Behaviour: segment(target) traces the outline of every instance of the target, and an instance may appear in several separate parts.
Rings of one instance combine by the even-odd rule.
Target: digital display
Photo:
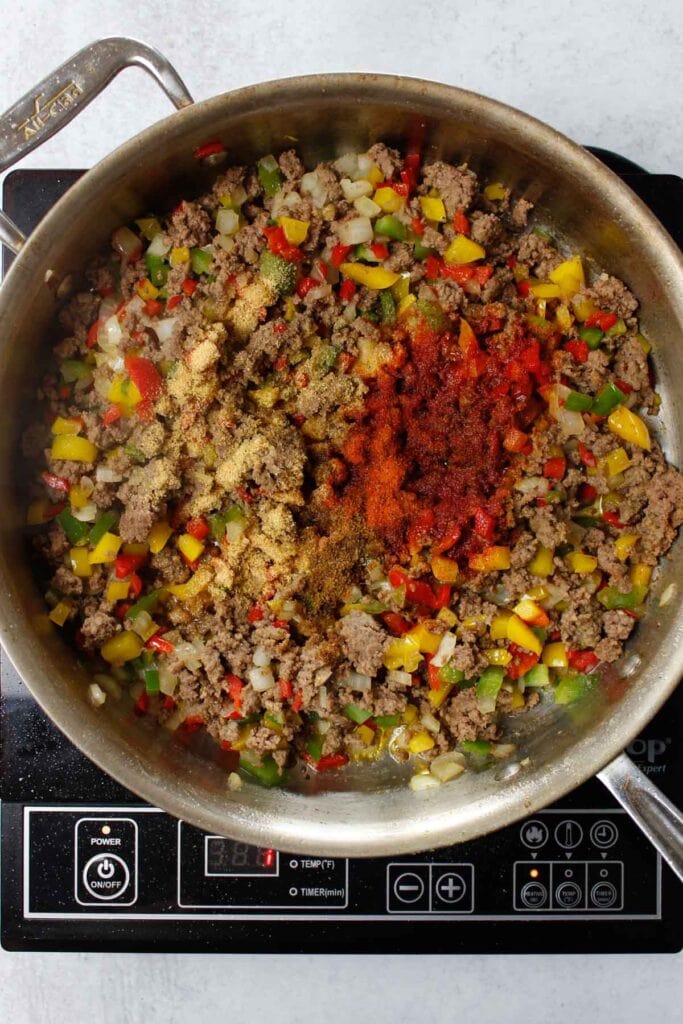
[[[276,876],[278,872],[278,854],[273,848],[261,848],[222,837],[208,836],[206,840],[205,873],[210,876]]]

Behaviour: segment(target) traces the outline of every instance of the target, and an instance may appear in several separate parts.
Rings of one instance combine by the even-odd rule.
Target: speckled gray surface
[[[134,35],[158,46],[174,61],[197,99],[255,81],[313,71],[362,70],[404,73],[462,85],[525,109],[580,141],[615,149],[653,171],[683,171],[683,137],[680,130],[681,61],[683,25],[677,0],[658,0],[649,6],[636,0],[575,0],[570,5],[552,0],[477,0],[395,0],[391,3],[264,0],[137,2],[24,2],[2,3],[0,110],[6,107],[67,56],[99,35]],[[19,1024],[59,1024],[94,1020],[107,1024],[159,1021],[174,1024],[200,1018],[297,1024],[306,1021],[403,1022],[417,1018],[443,1022],[481,1016],[511,1024],[546,1024],[548,1020],[619,1022],[653,1020],[665,1024],[679,1020],[683,977],[681,957],[438,957],[318,958],[0,954],[0,1020]],[[26,166],[88,166],[118,143],[169,112],[168,104],[138,69],[125,73],[74,125],[26,161]]]

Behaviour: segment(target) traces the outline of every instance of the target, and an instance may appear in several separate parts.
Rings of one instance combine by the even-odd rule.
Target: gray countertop
[[[144,3],[120,0],[115,4],[71,0],[68,4],[16,0],[3,5],[0,89],[0,109],[4,109],[83,44],[101,35],[134,35],[160,48],[175,64],[197,99],[260,80],[316,71],[353,70],[395,72],[444,81],[488,94],[536,115],[581,142],[610,147],[653,171],[682,173],[683,137],[679,129],[682,37],[679,5],[673,0],[644,5],[635,0],[517,1],[396,0],[392,3],[268,0],[261,4],[245,0]],[[294,1024],[305,1021],[452,1021],[480,1016],[513,1024],[546,1024],[549,1020],[620,1022],[655,1020],[660,1024],[680,1020],[682,985],[681,956],[446,957],[329,957],[12,954],[0,952],[0,1020],[20,1024],[100,1021],[106,1024],[160,1020],[168,1024],[202,1018]],[[24,162],[33,167],[89,166],[118,144],[169,112],[167,101],[137,69],[124,73],[75,123]]]

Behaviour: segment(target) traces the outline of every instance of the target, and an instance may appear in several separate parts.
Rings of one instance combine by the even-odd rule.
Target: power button
[[[137,900],[137,823],[130,818],[112,816],[80,818],[75,825],[75,895],[77,903],[83,906],[131,906]]]

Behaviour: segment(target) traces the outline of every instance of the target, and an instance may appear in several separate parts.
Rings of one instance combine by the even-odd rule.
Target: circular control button
[[[579,885],[570,881],[560,884],[555,891],[555,899],[559,906],[566,909],[571,909],[577,907],[580,903],[582,899],[582,891]]]
[[[84,867],[82,875],[83,884],[88,893],[96,899],[104,901],[114,900],[125,892],[130,882],[130,871],[124,860],[115,854],[107,853],[101,853],[90,859]]]
[[[523,904],[530,909],[537,909],[543,906],[547,899],[548,893],[545,885],[537,881],[532,881],[525,884],[520,893],[520,897]]]
[[[610,820],[603,819],[594,823],[590,830],[590,837],[592,844],[601,849],[607,849],[613,846],[617,842],[619,835],[616,825]]]
[[[399,902],[406,904],[411,904],[416,902],[423,896],[425,889],[424,882],[420,876],[411,872],[404,872],[395,879],[393,887],[394,895]]]
[[[617,897],[617,891],[615,886],[611,882],[603,881],[595,884],[591,889],[590,898],[593,905],[598,908],[607,909],[611,907],[616,903]]]
[[[579,823],[572,819],[567,819],[560,822],[555,828],[554,837],[557,844],[562,848],[566,850],[573,850],[580,844],[583,838],[583,831]]]
[[[452,872],[441,875],[438,879],[435,888],[438,898],[444,902],[451,903],[456,903],[462,899],[466,891],[466,883],[462,876],[457,873]]]
[[[540,848],[545,845],[549,837],[548,829],[544,822],[536,819],[525,822],[521,827],[520,832],[521,842],[529,849],[535,850]]]

